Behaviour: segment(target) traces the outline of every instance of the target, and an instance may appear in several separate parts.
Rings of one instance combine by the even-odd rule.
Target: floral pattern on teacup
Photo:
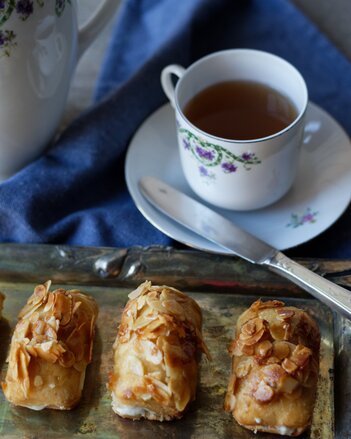
[[[290,222],[285,226],[288,227],[297,228],[307,223],[311,224],[316,222],[317,221],[316,216],[318,215],[318,211],[313,212],[311,208],[309,206],[304,212],[303,214],[292,213],[291,215]]]
[[[22,21],[26,21],[33,13],[36,6],[42,8],[47,0],[0,0],[0,58],[5,56],[10,57],[12,49],[17,46],[16,33],[10,29],[4,29],[3,26],[14,13]],[[55,12],[58,17],[61,16],[67,3],[71,5],[71,0],[55,0]]]
[[[205,180],[207,184],[212,183],[216,178],[215,174],[214,173],[209,171],[205,166],[201,165],[198,168],[200,176],[201,177]]]
[[[211,143],[197,136],[185,128],[179,127],[178,129],[184,149],[189,151],[200,164],[199,170],[201,176],[214,178],[216,176],[208,171],[206,172],[206,168],[213,167],[219,167],[225,174],[234,174],[242,168],[247,171],[251,170],[253,166],[262,163],[255,153],[247,152],[240,155],[236,155],[227,149],[219,145]]]

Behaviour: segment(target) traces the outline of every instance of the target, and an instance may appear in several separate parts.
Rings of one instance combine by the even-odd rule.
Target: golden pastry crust
[[[5,381],[2,385],[6,398],[13,404],[39,410],[46,408],[65,410],[73,408],[79,401],[83,387],[86,367],[91,362],[95,324],[98,312],[97,304],[93,298],[77,290],[70,290],[58,289],[52,292],[48,291],[52,282],[48,281],[43,285],[38,285],[22,310],[12,338],[8,360],[8,369]]]
[[[137,419],[144,418],[161,421],[166,421],[181,417],[188,404],[195,398],[198,372],[198,363],[201,352],[208,353],[201,334],[202,317],[200,308],[194,300],[174,288],[163,286],[153,286],[147,281],[129,295],[129,300],[123,312],[122,319],[114,346],[114,370],[110,377],[109,386],[112,396],[112,407],[115,412],[124,418]]]
[[[284,303],[276,300],[264,302],[258,300],[238,318],[235,338],[228,349],[232,359],[232,370],[225,401],[225,410],[231,413],[239,424],[250,430],[297,436],[307,429],[311,423],[318,377],[320,335],[318,325],[306,312],[294,307],[285,307]]]

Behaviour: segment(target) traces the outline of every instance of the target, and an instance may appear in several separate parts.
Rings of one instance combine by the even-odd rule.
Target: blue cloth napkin
[[[69,127],[47,154],[31,164],[0,186],[0,242],[64,243],[77,245],[124,246],[159,244],[175,244],[146,221],[137,210],[127,191],[124,179],[124,162],[126,149],[133,134],[145,118],[166,101],[159,83],[159,75],[162,68],[169,63],[179,63],[185,66],[207,53],[226,48],[246,47],[266,50],[278,54],[293,63],[303,74],[307,82],[311,99],[328,111],[351,133],[351,65],[315,27],[290,2],[278,0],[249,0],[245,1],[221,0],[125,0],[122,5],[97,88],[95,105]],[[291,250],[289,255],[315,257],[351,257],[351,208],[327,231],[309,243]]]

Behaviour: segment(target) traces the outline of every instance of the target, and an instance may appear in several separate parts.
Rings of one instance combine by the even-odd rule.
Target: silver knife
[[[149,202],[167,216],[189,229],[212,242],[230,251],[234,254],[252,263],[268,267],[272,271],[290,280],[336,311],[351,319],[351,292],[329,281],[290,259],[278,250],[238,227],[230,221],[206,206],[157,179],[150,176],[144,176],[139,182],[139,186],[142,193]]]

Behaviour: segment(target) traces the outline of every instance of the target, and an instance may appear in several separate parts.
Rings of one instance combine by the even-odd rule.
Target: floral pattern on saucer
[[[290,222],[285,226],[288,227],[296,228],[308,223],[311,224],[316,222],[317,221],[316,216],[318,215],[318,211],[314,211],[314,212],[308,207],[302,215],[301,215],[294,213],[291,214]]]
[[[296,178],[292,189],[280,200],[270,206],[252,211],[235,211],[213,208],[217,212],[223,215],[230,221],[275,248],[282,251],[304,243],[318,236],[334,223],[344,212],[351,200],[351,146],[349,137],[339,124],[326,112],[315,104],[309,102],[306,114],[306,125],[319,123],[319,130],[312,133],[308,143],[302,146]],[[180,127],[174,124],[174,108],[169,104],[165,104],[149,116],[135,133],[129,147],[125,165],[127,186],[132,197],[143,216],[164,233],[177,241],[194,248],[213,253],[231,254],[229,250],[224,249],[179,225],[149,204],[140,190],[139,182],[142,177],[149,175],[160,179],[193,198],[194,193],[185,179],[182,168],[177,139]],[[287,226],[293,213],[303,216],[308,206],[315,219],[314,223],[304,222],[304,226],[293,228]],[[200,172],[198,168],[201,164],[196,161],[197,166],[193,172]],[[182,153],[187,155],[191,152],[182,148]],[[212,172],[217,168],[203,167]]]
[[[12,49],[14,49],[17,45],[16,37],[17,37],[16,33],[10,29],[2,29],[3,26],[9,19],[14,12],[21,21],[26,21],[33,13],[36,6],[42,8],[47,0],[0,0],[0,57],[10,57]],[[61,16],[67,3],[71,5],[71,0],[55,0],[55,13],[57,17]]]
[[[237,156],[227,149],[219,145],[208,142],[200,138],[187,129],[179,127],[178,129],[184,149],[192,153],[195,158],[200,164],[199,170],[201,176],[211,178],[215,177],[213,173],[209,172],[206,168],[219,166],[222,171],[227,174],[231,174],[237,172],[241,168],[247,171],[251,170],[253,166],[260,164],[261,162],[255,153],[247,152]]]

